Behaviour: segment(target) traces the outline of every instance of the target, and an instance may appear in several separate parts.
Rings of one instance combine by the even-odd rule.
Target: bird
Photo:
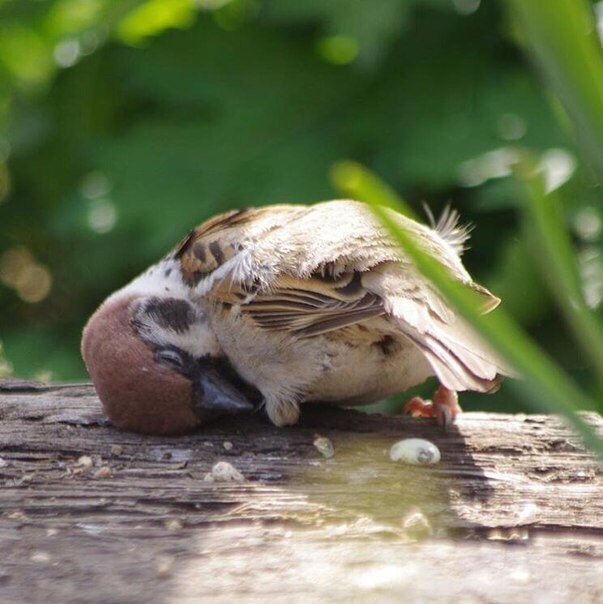
[[[369,403],[409,389],[434,375],[440,383],[431,401],[413,397],[404,408],[410,414],[435,418],[444,428],[451,425],[460,411],[457,392],[466,390],[487,393],[497,390],[502,376],[513,374],[419,269],[365,202],[350,200],[331,200],[310,205],[286,204],[234,210],[215,216],[190,231],[165,257],[106,299],[88,320],[82,335],[81,353],[108,418],[118,429],[146,434],[171,435],[186,433],[221,415],[247,413],[262,408],[277,427],[296,424],[302,406],[316,402],[352,406]],[[472,279],[460,260],[472,228],[461,225],[458,212],[447,207],[438,220],[425,225],[391,209],[385,210],[396,224],[411,234],[417,246],[438,262],[450,277],[478,294],[484,314],[496,308],[501,300]]]

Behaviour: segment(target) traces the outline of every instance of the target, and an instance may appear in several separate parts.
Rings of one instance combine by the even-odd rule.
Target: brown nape
[[[169,435],[181,434],[197,427],[200,421],[192,408],[192,385],[189,379],[154,362],[152,348],[135,334],[130,324],[130,309],[135,296],[102,305],[90,319],[84,329],[82,343],[82,354],[88,370],[107,415],[113,424],[120,429],[144,434]]]

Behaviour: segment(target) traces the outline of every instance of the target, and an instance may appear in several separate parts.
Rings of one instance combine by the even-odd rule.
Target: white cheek
[[[195,307],[199,308],[194,300],[191,300],[191,290],[183,281],[182,273],[178,262],[170,258],[166,258],[150,268],[126,286],[112,295],[109,299],[116,299],[128,296],[167,296],[179,298],[190,302]],[[222,350],[208,323],[200,320],[184,332],[180,333],[169,329],[163,329],[151,321],[147,325],[148,331],[143,338],[157,345],[173,345],[186,351],[195,357],[200,357],[208,355],[217,356],[222,354]],[[143,368],[142,371],[149,372],[151,368]]]
[[[176,347],[185,351],[195,358],[203,357],[208,355],[213,356],[222,356],[222,349],[208,323],[203,322],[192,325],[185,332],[179,332],[169,329],[164,329],[155,324],[149,325],[149,329],[145,335],[145,339],[157,346],[165,346],[170,345]]]
[[[218,356],[222,354],[222,349],[215,336],[207,323],[195,324],[184,333],[177,333],[170,331],[163,331],[159,336],[158,341],[167,342],[180,348],[197,358],[208,355],[213,356]]]

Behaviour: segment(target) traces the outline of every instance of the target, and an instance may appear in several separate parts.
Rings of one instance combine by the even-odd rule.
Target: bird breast
[[[312,385],[306,396],[306,401],[337,402],[346,405],[363,404],[373,402],[423,382],[433,371],[422,355],[412,343],[400,334],[382,329],[386,323],[382,318],[359,325],[355,325],[337,332],[332,332],[323,336],[328,361],[323,363],[321,375]]]
[[[286,399],[301,402],[334,402],[351,405],[367,403],[406,389],[424,381],[433,371],[419,350],[402,335],[391,329],[386,319],[380,318],[317,336],[306,338],[299,338],[286,331],[261,329],[246,316],[234,308],[214,316],[212,322],[215,332],[232,364],[243,378],[257,388],[269,399]]]

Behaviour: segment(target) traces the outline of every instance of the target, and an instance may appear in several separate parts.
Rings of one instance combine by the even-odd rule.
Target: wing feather
[[[240,312],[252,318],[261,328],[284,330],[289,331],[300,337],[309,337],[351,325],[386,313],[382,301],[378,296],[363,289],[360,284],[360,276],[353,273],[347,273],[329,282],[319,277],[302,279],[285,276],[278,280],[267,290],[260,290],[250,295],[244,289],[230,283],[222,287],[218,286],[212,290],[211,297],[215,302],[232,304],[235,299],[240,305]]]
[[[463,320],[458,317],[439,293],[419,272],[384,230],[364,204],[348,201],[334,201],[310,206],[275,206],[226,214],[215,218],[194,230],[175,250],[174,256],[180,259],[185,280],[196,289],[197,295],[224,305],[236,305],[262,329],[288,331],[299,337],[311,337],[385,315],[394,329],[403,334],[421,350],[443,384],[451,389],[489,391],[497,387],[497,373],[511,373]],[[453,277],[481,294],[484,299],[484,313],[492,310],[499,302],[498,298],[473,281],[461,263],[459,254],[469,233],[458,226],[458,214],[448,211],[434,230],[394,214],[399,225],[412,230],[422,248],[438,259]]]

